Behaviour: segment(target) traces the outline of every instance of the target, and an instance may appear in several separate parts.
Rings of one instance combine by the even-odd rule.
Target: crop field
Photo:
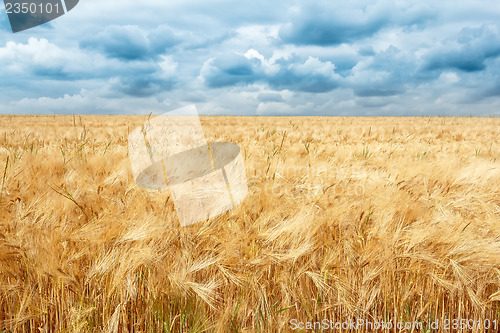
[[[169,190],[146,190],[135,185],[128,155],[128,134],[147,120],[149,116],[0,116],[0,332],[437,332],[500,332],[500,118],[453,118],[245,117],[205,116],[200,118],[207,141],[232,142],[240,146],[244,159],[249,192],[242,204],[212,219],[181,228]]]

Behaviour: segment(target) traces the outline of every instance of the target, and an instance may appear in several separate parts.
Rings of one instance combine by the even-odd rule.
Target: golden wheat
[[[295,323],[364,321],[393,323],[392,332],[412,332],[412,328],[397,329],[397,323],[422,323],[424,332],[446,332],[445,320],[473,319],[463,331],[485,332],[485,323],[491,322],[490,332],[499,331],[500,319],[500,119],[450,118],[201,117],[207,140],[236,142],[243,150],[250,194],[239,207],[210,220],[181,229],[168,191],[148,191],[135,186],[127,153],[127,135],[147,118],[142,116],[0,116],[0,331],[27,332],[289,332]],[[358,332],[374,331],[370,326],[360,326]],[[439,328],[428,326],[439,320]]]

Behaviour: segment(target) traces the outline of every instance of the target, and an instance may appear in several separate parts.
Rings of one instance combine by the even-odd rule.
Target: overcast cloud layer
[[[142,0],[80,0],[78,6],[64,16],[37,28],[12,34],[3,5],[0,10],[0,114],[158,114],[194,102],[202,114],[289,115],[446,115],[500,116],[500,4],[499,0],[431,1],[350,1],[337,4],[331,1],[255,1]]]

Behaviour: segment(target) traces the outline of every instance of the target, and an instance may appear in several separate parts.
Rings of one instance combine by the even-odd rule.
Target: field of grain
[[[500,332],[500,118],[451,118],[200,117],[207,141],[232,141],[242,148],[250,193],[240,206],[215,218],[185,228],[180,227],[169,191],[145,190],[135,185],[128,157],[127,134],[148,119],[144,116],[0,116],[0,332],[215,332],[276,332],[303,331],[370,332],[383,322],[387,332],[450,332],[459,319],[464,332]],[[363,321],[355,330],[342,324]],[[341,329],[325,329],[327,324]]]

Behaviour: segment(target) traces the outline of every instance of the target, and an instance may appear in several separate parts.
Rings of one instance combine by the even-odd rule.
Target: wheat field
[[[145,190],[135,185],[128,156],[127,135],[149,116],[0,116],[0,332],[343,332],[497,332],[500,325],[500,118],[440,118],[258,117],[200,117],[207,141],[234,142],[242,148],[250,193],[238,207],[214,218],[188,227],[180,227],[169,191]]]

